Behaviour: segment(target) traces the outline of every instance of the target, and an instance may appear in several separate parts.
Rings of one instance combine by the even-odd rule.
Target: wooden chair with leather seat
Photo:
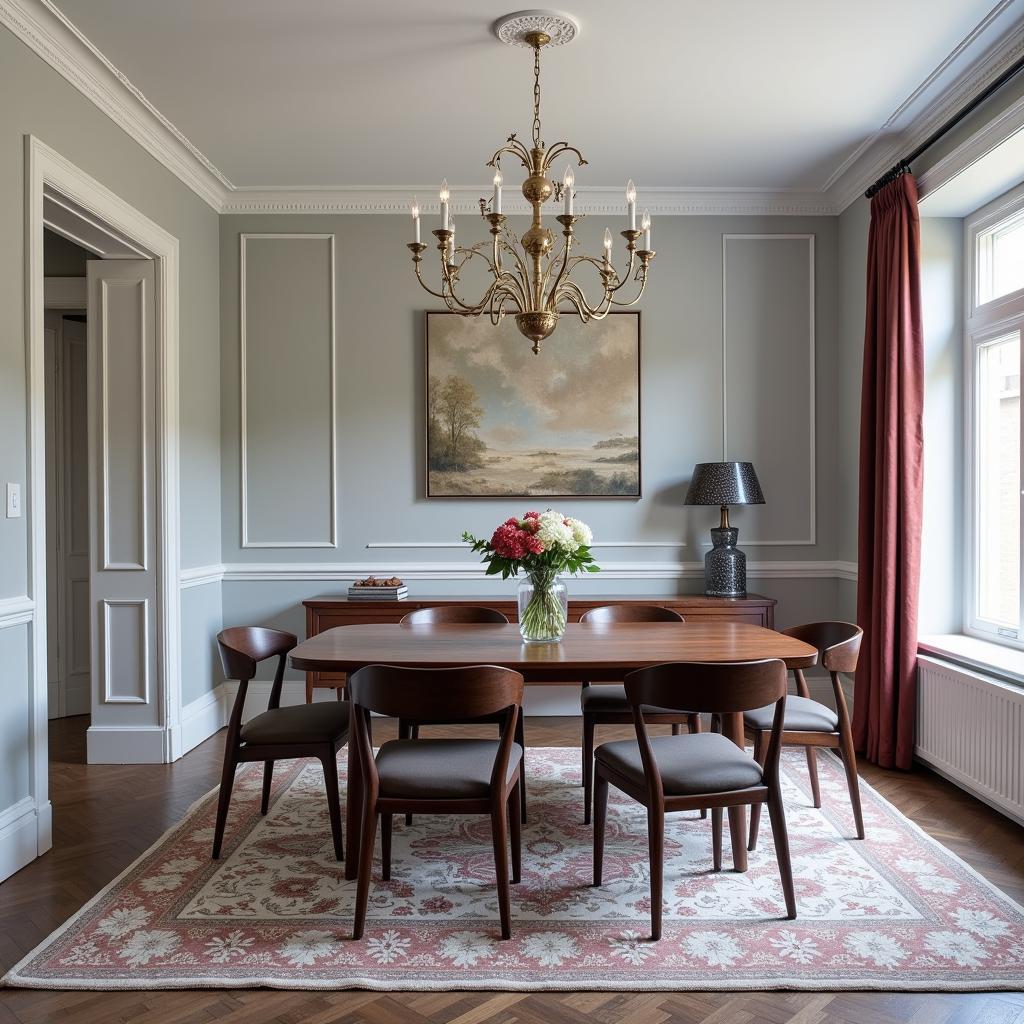
[[[502,939],[510,938],[509,842],[511,836],[512,882],[518,883],[521,875],[521,835],[520,812],[522,747],[515,740],[523,693],[523,675],[509,669],[493,666],[429,669],[371,665],[357,671],[348,679],[354,718],[353,740],[365,783],[362,795],[362,827],[353,938],[363,937],[378,817],[381,825],[382,878],[391,879],[392,816],[396,813],[439,814],[488,814],[491,822]],[[401,719],[421,721],[436,714],[447,720],[503,720],[499,739],[398,739],[383,743],[374,757],[371,712]]]
[[[616,787],[647,807],[649,849],[652,940],[660,939],[662,932],[665,813],[711,807],[714,827],[713,859],[715,871],[721,869],[721,829],[723,810],[768,802],[788,919],[797,917],[788,841],[779,776],[782,723],[786,704],[787,680],[785,662],[773,659],[749,662],[705,664],[693,663],[662,664],[630,673],[624,683],[634,720],[636,739],[602,744],[595,753],[594,886],[601,886],[609,784]],[[649,738],[647,730],[645,707],[684,708],[712,714],[739,713],[766,705],[774,705],[774,720],[763,765],[719,732]]]
[[[267,814],[275,761],[303,757],[317,757],[323,765],[334,851],[337,860],[344,860],[344,854],[336,757],[339,750],[349,739],[350,706],[339,689],[339,701],[279,707],[287,654],[296,646],[297,639],[293,634],[262,627],[231,627],[217,634],[218,646],[225,675],[240,682],[228,725],[212,855],[215,860],[220,857],[236,767],[243,762],[264,761],[261,815]],[[278,661],[267,710],[242,724],[242,714],[248,685],[256,673],[258,663],[275,656]]]
[[[400,624],[423,626],[451,624],[508,624],[509,620],[501,611],[485,606],[455,605],[441,605],[416,609],[403,616]],[[419,738],[420,725],[437,724],[457,724],[459,720],[446,719],[442,721],[433,717],[423,721],[400,720],[398,724],[399,738]],[[525,750],[524,723],[521,714],[517,724],[516,742]],[[525,763],[524,765],[524,783],[521,802],[521,821],[526,822]],[[412,824],[412,814],[406,816],[406,824]],[[501,727],[501,719],[491,719]]]
[[[839,673],[853,673],[856,669],[864,630],[854,624],[836,621],[823,621],[790,628],[781,632],[817,648],[819,652],[819,663],[830,673],[837,711],[810,698],[808,684],[801,669],[794,669],[797,694],[788,698],[781,741],[783,746],[805,746],[814,808],[822,807],[816,760],[816,748],[835,749],[843,760],[858,839],[864,839],[865,835],[859,789],[856,758],[848,709]],[[754,758],[763,763],[770,735],[770,708],[759,708],[744,715],[744,729],[754,739]],[[748,847],[752,852],[756,847],[760,818],[760,807],[752,812]]]
[[[597,725],[628,725],[634,722],[623,684],[609,684],[593,685],[584,680],[581,692],[581,710],[583,719],[582,770],[584,793],[584,823],[589,824],[591,820],[595,734]],[[608,624],[630,622],[684,622],[683,616],[671,609],[655,605],[622,604],[596,607],[582,613],[580,623]],[[651,724],[671,724],[673,735],[679,735],[681,724],[687,724],[690,732],[701,732],[700,716],[683,712],[673,712],[666,709],[651,709],[646,720]]]

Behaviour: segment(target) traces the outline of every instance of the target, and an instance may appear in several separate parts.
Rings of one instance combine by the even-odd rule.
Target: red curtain
[[[920,297],[920,229],[916,181],[908,172],[885,186],[872,198],[868,250],[866,319],[861,407],[858,576],[858,622],[866,632],[856,675],[853,730],[856,748],[882,767],[910,768],[913,754],[916,699],[917,628],[923,477],[923,339]]]

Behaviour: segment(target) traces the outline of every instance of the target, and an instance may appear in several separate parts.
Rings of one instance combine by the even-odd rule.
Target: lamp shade
[[[720,505],[764,504],[765,500],[752,463],[746,462],[715,462],[696,464],[684,502],[685,505]]]

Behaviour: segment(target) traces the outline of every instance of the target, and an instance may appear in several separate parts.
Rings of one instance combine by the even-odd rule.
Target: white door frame
[[[50,847],[50,804],[48,800],[45,488],[43,187],[55,189],[145,248],[155,261],[156,300],[157,419],[158,653],[159,675],[156,691],[160,726],[153,728],[151,760],[171,761],[180,755],[180,613],[179,580],[180,557],[179,474],[179,240],[31,134],[25,138],[26,214],[26,309],[28,421],[28,543],[30,597],[32,601],[30,786],[39,822],[40,852]],[[138,749],[138,736],[125,736],[125,750]]]

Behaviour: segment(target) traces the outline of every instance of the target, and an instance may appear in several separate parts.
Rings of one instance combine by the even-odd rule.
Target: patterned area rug
[[[786,753],[786,802],[799,910],[798,921],[786,921],[767,819],[747,874],[711,873],[711,823],[686,814],[668,817],[664,939],[649,942],[646,812],[612,789],[603,888],[591,888],[591,830],[583,825],[578,750],[533,748],[528,753],[532,818],[524,833],[523,881],[513,888],[513,939],[500,942],[488,820],[418,816],[412,828],[395,819],[392,882],[373,884],[365,939],[349,940],[355,888],[332,857],[320,765],[308,761],[278,766],[272,809],[265,819],[258,814],[261,765],[245,765],[238,776],[222,861],[209,860],[217,791],[198,801],[182,822],[8,974],[6,985],[44,988],[123,989],[223,987],[552,990],[767,989],[995,990],[1024,988],[1024,910],[926,835],[867,786],[862,786],[868,841],[850,840],[853,828],[841,766],[829,755],[819,757],[824,809],[811,808],[802,751]]]

